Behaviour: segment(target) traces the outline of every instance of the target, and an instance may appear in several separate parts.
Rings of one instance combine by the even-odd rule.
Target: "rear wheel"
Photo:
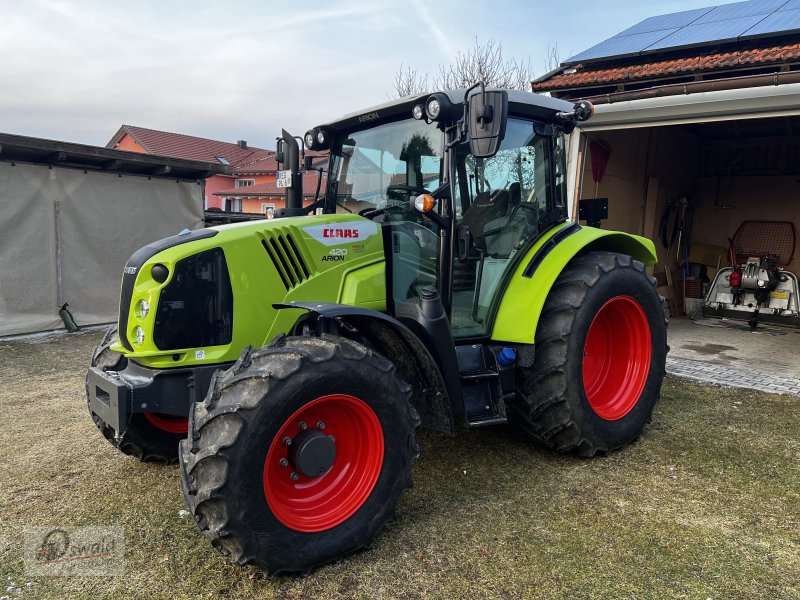
[[[400,497],[410,485],[410,467],[418,452],[413,432],[420,421],[409,400],[410,388],[396,373],[392,363],[358,343],[337,336],[308,337],[279,338],[267,348],[251,353],[246,351],[235,365],[215,377],[204,402],[195,405],[190,416],[190,435],[181,445],[182,490],[188,505],[202,532],[218,550],[239,564],[255,563],[272,575],[281,572],[305,572],[371,544],[378,531],[393,517]]]
[[[512,414],[532,438],[555,450],[589,456],[621,448],[638,437],[649,420],[658,397],[665,370],[666,351],[666,323],[654,279],[647,276],[643,264],[626,255],[606,252],[591,252],[572,261],[559,276],[545,303],[537,328],[535,361],[531,367],[518,370],[518,400],[510,406]]]
[[[177,462],[179,441],[185,437],[188,430],[188,421],[187,417],[156,413],[134,413],[131,417],[126,429],[120,436],[98,416],[91,412],[92,419],[104,437],[114,446],[124,453],[145,462],[157,462],[171,464]],[[94,350],[92,355],[91,366],[101,367],[103,371],[122,371],[127,365],[127,359],[121,354],[111,350],[110,346],[117,341],[116,327],[110,327],[102,341]]]

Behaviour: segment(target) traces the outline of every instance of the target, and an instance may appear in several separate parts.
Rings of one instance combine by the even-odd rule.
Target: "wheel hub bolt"
[[[307,428],[307,424],[304,422],[300,422],[299,425],[300,430],[306,430]]]
[[[290,476],[293,481],[297,481],[299,478],[299,474],[295,472],[292,472]]]
[[[285,458],[281,458],[279,462],[280,466],[283,467],[287,467],[289,463],[287,459]]]
[[[291,438],[287,437],[284,437],[283,440],[282,439],[284,445],[289,446],[290,446],[292,442]]]
[[[319,421],[317,424],[317,428],[320,430],[324,430],[326,426],[324,422],[323,421]]]

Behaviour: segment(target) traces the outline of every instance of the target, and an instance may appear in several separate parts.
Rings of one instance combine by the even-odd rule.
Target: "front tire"
[[[666,324],[660,299],[655,289],[655,280],[647,275],[643,264],[627,255],[607,252],[590,252],[573,260],[558,277],[546,301],[538,322],[534,365],[518,370],[518,399],[509,408],[528,435],[538,442],[557,451],[592,456],[621,448],[637,438],[650,418],[664,377],[667,348]]]
[[[132,456],[143,462],[154,462],[168,464],[176,464],[178,457],[178,443],[187,435],[187,418],[172,415],[153,413],[133,413],[125,431],[120,435],[96,414],[90,412],[93,421],[105,439],[124,454]],[[92,352],[91,367],[99,367],[104,371],[121,371],[127,366],[127,359],[121,354],[111,350],[110,346],[118,340],[116,327],[110,327],[106,332],[101,342]],[[87,407],[89,393],[87,387]]]
[[[402,493],[410,486],[410,467],[419,452],[413,433],[420,420],[410,403],[410,388],[396,373],[393,363],[363,346],[345,338],[325,335],[321,337],[280,337],[268,347],[255,352],[246,351],[235,365],[214,377],[206,399],[191,410],[189,438],[180,444],[183,495],[203,534],[223,553],[239,564],[255,564],[271,575],[282,572],[306,572],[371,544],[378,531],[393,518]]]

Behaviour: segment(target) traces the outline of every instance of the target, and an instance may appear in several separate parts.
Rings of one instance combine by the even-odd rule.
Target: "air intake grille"
[[[297,244],[291,235],[287,233],[272,236],[262,239],[261,243],[287,290],[291,289],[311,277],[311,272],[304,259]]]

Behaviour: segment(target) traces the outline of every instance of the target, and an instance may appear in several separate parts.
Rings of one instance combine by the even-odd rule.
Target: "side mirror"
[[[477,158],[489,158],[495,155],[504,136],[508,117],[508,95],[506,91],[487,91],[483,90],[469,97],[469,113],[468,130],[470,138],[470,153]]]

